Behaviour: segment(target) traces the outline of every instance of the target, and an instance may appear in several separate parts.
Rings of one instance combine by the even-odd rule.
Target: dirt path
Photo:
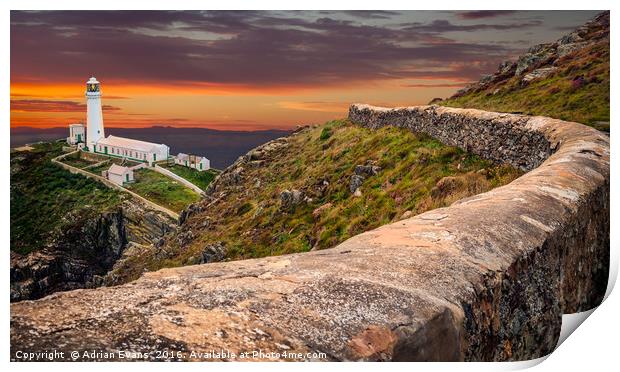
[[[65,157],[76,153],[79,151],[74,151],[69,153],[63,154],[53,159],[52,162],[59,165],[72,173],[77,173],[89,178],[98,180],[108,187],[127,193],[150,206],[151,208],[165,213],[178,220],[179,214],[173,211],[151,201],[141,196],[136,193],[114,183],[100,176],[62,162],[61,160]]]

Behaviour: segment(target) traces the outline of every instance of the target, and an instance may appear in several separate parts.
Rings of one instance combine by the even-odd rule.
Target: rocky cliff
[[[556,41],[533,46],[516,60],[509,60],[501,63],[496,72],[485,76],[479,81],[471,84],[458,91],[446,101],[437,100],[433,102],[452,107],[475,108],[495,111],[514,112],[555,117],[560,119],[580,122],[609,132],[610,75],[609,32],[610,13],[607,11]]]
[[[540,357],[552,351],[558,339],[562,314],[590,309],[599,304],[605,291],[609,261],[609,138],[595,129],[557,119],[437,107],[387,109],[354,104],[349,112],[351,121],[374,130],[387,126],[434,133],[442,140],[495,160],[501,158],[530,171],[508,185],[354,236],[334,248],[282,256],[168,269],[146,274],[135,282],[120,286],[58,293],[40,300],[20,302],[11,306],[11,353],[17,361],[16,351],[80,351],[79,360],[104,360],[102,353],[84,357],[83,351],[109,352],[115,360],[120,350],[134,360],[243,360],[242,353],[261,350],[266,357],[248,357],[252,360],[310,360],[483,361],[522,360]],[[209,354],[216,349],[226,353]]]
[[[21,255],[15,252],[11,253],[11,301],[39,298],[54,292],[93,286],[98,276],[104,274],[113,264],[123,251],[127,243],[126,231],[121,207],[117,211],[101,214],[95,218],[80,218],[76,216],[69,216],[73,221],[70,229],[61,232],[49,242],[44,248],[26,255]]]
[[[11,151],[11,301],[39,298],[54,292],[115,283],[115,277],[106,275],[117,261],[124,262],[136,253],[136,249],[126,250],[127,247],[148,246],[176,227],[176,222],[166,215],[156,211],[120,192],[88,178],[71,173],[52,163],[51,159],[62,154],[62,143],[40,143],[25,151]]]
[[[115,277],[107,275],[118,261],[122,262],[132,256],[131,252],[126,252],[126,247],[150,245],[175,228],[177,223],[165,214],[151,210],[146,206],[134,200],[125,200],[119,207],[112,211],[99,214],[83,216],[77,215],[63,216],[70,221],[64,229],[49,239],[44,248],[25,255],[11,251],[11,301],[17,301],[40,298],[52,293],[80,288],[88,288],[115,283]]]

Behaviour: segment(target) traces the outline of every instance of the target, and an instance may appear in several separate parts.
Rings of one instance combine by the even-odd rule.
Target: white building
[[[189,167],[189,155],[184,153],[179,153],[175,158],[175,164],[184,166]]]
[[[129,159],[136,161],[146,162],[150,165],[154,162],[167,159],[169,154],[169,147],[163,144],[158,144],[110,135],[106,138],[100,139],[96,144],[94,150],[95,153]]]
[[[101,97],[100,84],[95,77],[91,77],[86,84],[87,88],[85,92],[87,104],[87,146],[90,151],[94,151],[94,147],[98,140],[105,137],[102,112]]]
[[[86,84],[87,116],[86,138],[83,137],[83,125],[82,128],[82,135],[75,135],[75,139],[81,139],[81,141],[86,143],[84,150],[104,155],[124,158],[147,163],[150,165],[157,161],[167,160],[169,156],[169,147],[163,144],[158,144],[137,140],[114,136],[105,137],[102,111],[100,82],[95,77],[91,77]],[[73,123],[70,127],[70,138],[74,138],[73,129]]]
[[[71,145],[75,145],[79,143],[82,143],[86,141],[85,130],[85,128],[83,124],[70,124],[69,127],[69,137],[67,137],[67,143]]]
[[[196,164],[196,169],[199,171],[204,171],[210,169],[210,160],[205,157],[200,157],[197,163]]]
[[[110,168],[106,171],[104,171],[104,177],[116,184],[122,187],[124,183],[133,182],[134,180],[134,173],[133,169],[115,164],[112,164]]]
[[[199,171],[205,171],[210,169],[210,161],[205,157],[190,155],[183,153],[179,153],[175,158],[175,164],[195,169]]]

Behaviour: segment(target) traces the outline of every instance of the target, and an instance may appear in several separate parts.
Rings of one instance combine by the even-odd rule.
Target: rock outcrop
[[[123,255],[125,249],[129,243],[144,245],[151,244],[174,228],[174,221],[162,213],[156,212],[133,200],[127,200],[116,210],[100,214],[94,217],[68,216],[62,218],[74,221],[68,225],[72,228],[57,233],[44,249],[25,255],[11,252],[11,301],[17,301],[40,298],[52,293],[80,288],[90,288],[99,286],[107,282],[113,285],[113,280],[104,277],[108,272]]]
[[[214,360],[203,352],[225,350],[215,360],[241,360],[240,353],[260,350],[270,356],[252,360],[326,360],[465,361],[520,360],[540,357],[554,350],[559,334],[562,314],[591,309],[602,301],[606,286],[609,261],[609,137],[583,125],[547,118],[428,106],[392,109],[353,105],[348,116],[354,122],[370,128],[394,125],[425,133],[498,162],[509,162],[529,172],[508,185],[350,238],[333,249],[284,256],[192,266],[147,273],[135,282],[120,286],[58,293],[37,301],[22,302],[11,305],[11,354],[15,361],[17,351],[98,351],[142,353],[132,359],[156,359],[158,350],[174,350],[163,359],[178,360]]]
[[[214,181],[210,183],[206,191],[207,200],[213,200],[222,195],[226,188],[233,187],[237,187],[241,184],[244,177],[244,167],[260,168],[267,163],[288,146],[288,137],[281,137],[268,142],[251,150],[245,155],[240,157],[230,166],[223,171]],[[307,128],[303,127],[294,132],[294,134],[302,131]]]
[[[351,193],[361,195],[360,188],[366,178],[371,177],[375,175],[382,170],[380,167],[369,164],[370,165],[357,165],[354,169],[354,173],[351,177],[349,183],[349,189]]]
[[[227,251],[225,245],[220,242],[215,243],[207,245],[201,255],[200,262],[202,264],[206,263],[222,261],[225,257]]]
[[[304,198],[303,192],[299,190],[294,189],[292,190],[285,190],[280,193],[281,209],[285,211],[292,210],[296,206],[302,203]]]
[[[470,93],[474,93],[486,90],[493,86],[499,86],[503,83],[513,78],[519,78],[522,84],[527,84],[535,80],[549,76],[557,70],[557,65],[562,63],[564,57],[602,42],[609,43],[609,28],[610,14],[607,10],[574,31],[554,42],[536,45],[530,48],[515,61],[503,61],[494,74],[484,76],[477,82],[471,84],[457,91],[451,98],[457,98]]]
[[[558,68],[553,66],[552,67],[540,68],[533,71],[527,74],[522,78],[522,82],[528,83],[534,80],[543,78],[548,76],[555,72]]]
[[[364,177],[360,175],[356,174],[355,174],[351,176],[349,184],[349,192],[354,193],[360,188],[364,181]]]

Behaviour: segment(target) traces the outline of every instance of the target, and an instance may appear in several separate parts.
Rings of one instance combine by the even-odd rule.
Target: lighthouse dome
[[[87,82],[87,84],[99,84],[99,80],[98,82],[97,80],[94,76],[90,78]]]

